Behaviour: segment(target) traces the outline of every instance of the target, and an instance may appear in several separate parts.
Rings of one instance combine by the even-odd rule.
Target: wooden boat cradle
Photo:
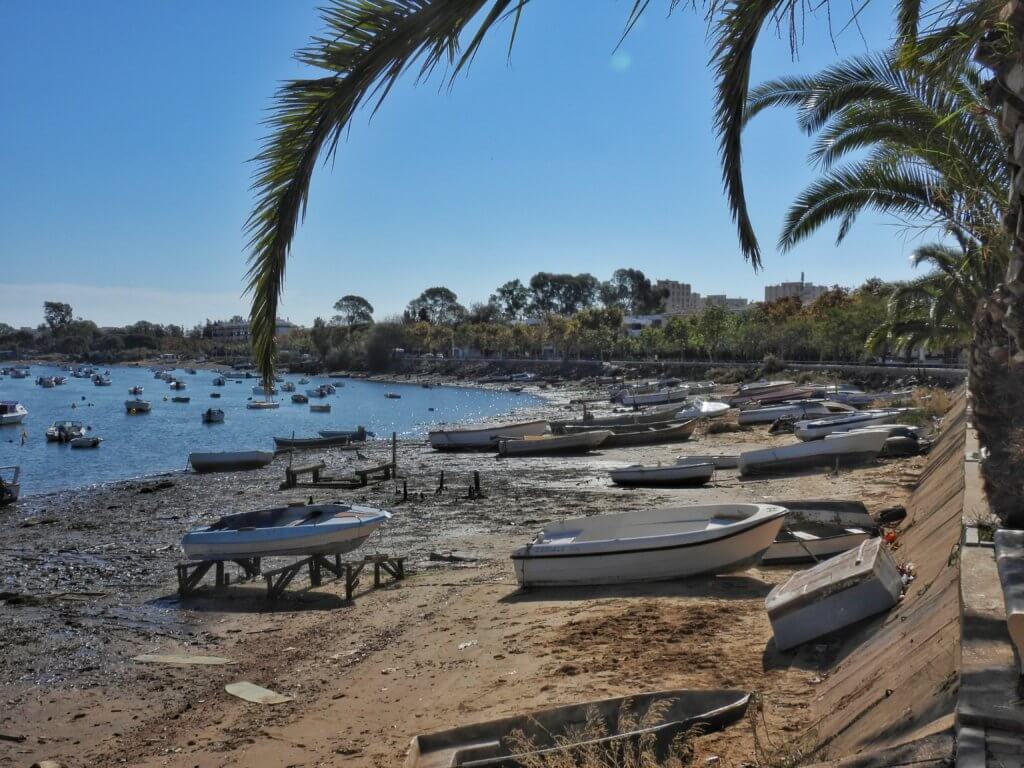
[[[267,588],[267,599],[272,600],[279,598],[287,587],[302,570],[308,570],[311,587],[323,586],[324,570],[338,579],[344,579],[346,601],[351,601],[356,588],[359,584],[359,577],[367,566],[372,565],[374,572],[374,588],[382,587],[384,575],[390,576],[393,581],[399,581],[405,578],[404,556],[398,558],[388,554],[376,554],[352,561],[343,561],[340,555],[328,556],[317,554],[297,560],[269,571],[262,571],[260,557],[210,561],[192,561],[178,564],[176,568],[178,581],[178,593],[180,597],[194,596],[202,587],[202,580],[212,567],[215,572],[214,590],[220,592],[230,585],[230,574],[225,572],[225,562],[233,562],[243,570],[239,583],[264,577]]]

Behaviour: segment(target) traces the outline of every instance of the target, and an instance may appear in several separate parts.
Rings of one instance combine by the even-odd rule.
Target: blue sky
[[[868,277],[905,278],[914,241],[888,221],[864,217],[842,247],[835,248],[833,228],[784,255],[773,248],[788,201],[814,177],[804,160],[809,141],[796,128],[792,112],[760,116],[745,136],[745,175],[754,219],[765,250],[765,269],[757,274],[741,259],[722,193],[712,122],[712,89],[705,27],[700,16],[682,7],[668,18],[666,0],[657,1],[617,53],[614,49],[632,0],[535,0],[525,12],[510,65],[506,60],[507,35],[492,36],[468,73],[449,91],[438,76],[419,86],[405,79],[377,114],[359,116],[332,166],[322,167],[315,178],[307,220],[296,240],[281,313],[306,324],[346,293],[362,294],[376,306],[378,318],[398,311],[426,286],[450,286],[465,303],[485,299],[498,284],[539,271],[590,272],[603,279],[621,265],[688,282],[698,291],[761,298],[764,284],[806,276],[817,283],[856,285]],[[265,131],[260,124],[278,81],[303,73],[291,56],[320,26],[315,3],[244,0],[160,2],[91,2],[7,0],[0,7],[0,25],[8,32],[0,52],[0,97],[6,119],[0,125],[0,263],[7,286],[0,293],[0,323],[36,325],[45,299],[69,301],[78,314],[106,325],[145,319],[186,324],[248,311],[241,287],[247,263],[243,225],[252,204],[249,163]],[[752,80],[817,69],[837,57],[884,46],[889,34],[888,4],[875,3],[860,17],[867,43],[851,27],[831,43],[823,20],[810,20],[797,62],[774,33],[762,39]]]

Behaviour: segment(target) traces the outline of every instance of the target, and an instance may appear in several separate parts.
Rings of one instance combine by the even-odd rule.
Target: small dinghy
[[[856,412],[814,420],[802,421],[797,422],[794,428],[794,433],[800,440],[807,441],[820,439],[832,434],[877,425],[883,425],[894,421],[905,411],[901,409],[884,409]]]
[[[784,522],[786,508],[765,504],[711,504],[657,509],[564,520],[544,528],[531,543],[516,550],[512,557],[518,581],[524,587],[610,584],[670,580],[706,574],[721,574],[742,570],[757,564],[775,539]]]
[[[682,423],[670,422],[664,425],[656,424],[642,425],[637,427],[619,428],[612,429],[610,434],[600,445],[607,448],[652,445],[686,441],[690,438],[697,424],[695,418]]]
[[[212,381],[213,386],[226,386],[226,381],[223,376],[216,376]]]
[[[800,442],[779,447],[740,453],[738,465],[741,475],[758,474],[796,470],[819,466],[851,466],[869,461],[877,457],[883,448],[887,437],[885,432],[860,432],[833,435],[828,439],[809,442]]]
[[[191,531],[182,538],[181,547],[186,557],[192,560],[222,560],[240,557],[260,557],[325,555],[342,554],[355,550],[383,523],[391,517],[390,513],[380,509],[342,504],[303,505],[299,504],[224,516],[212,525]]]
[[[267,465],[273,460],[274,456],[273,452],[255,451],[230,451],[228,452],[198,452],[189,454],[189,462],[197,473],[218,472],[228,472],[259,469]]]
[[[596,751],[612,755],[627,749],[634,753],[642,742],[652,749],[657,760],[668,759],[673,741],[689,732],[704,734],[720,730],[740,720],[746,712],[750,696],[745,691],[713,689],[677,689],[561,706],[416,736],[411,742],[403,768],[450,768],[454,766],[472,766],[476,768],[507,768],[524,765],[577,765],[583,755]],[[649,723],[645,715],[654,706],[665,711],[657,720]],[[633,730],[622,730],[619,724],[627,719],[638,724]],[[585,737],[589,729],[594,731],[590,738]],[[573,737],[583,733],[583,740]]]
[[[323,404],[310,404],[310,411],[316,413],[331,413],[331,406],[328,402]]]
[[[680,410],[675,415],[675,420],[682,421],[698,418],[714,418],[722,415],[729,411],[731,406],[726,403],[707,400],[700,398],[695,398],[692,403]]]
[[[0,467],[0,507],[12,504],[18,500],[20,492],[20,466],[7,466],[5,467]]]
[[[259,410],[279,409],[279,403],[275,401],[250,401],[246,404],[248,409]]]
[[[763,560],[764,565],[804,562],[815,562],[835,556],[860,545],[863,541],[880,535],[880,529],[862,502],[842,500],[813,500],[780,500],[770,502],[787,508],[786,521],[782,530]]]
[[[210,395],[211,398],[217,399],[221,398],[221,393],[217,392],[211,392]]]
[[[619,469],[611,470],[610,475],[613,482],[619,485],[638,486],[699,486],[709,482],[716,467],[711,463],[693,464],[633,465]]]
[[[865,618],[889,609],[898,602],[903,586],[898,567],[880,538],[871,538],[856,548],[806,570],[800,571],[773,588],[766,599],[765,604],[774,633],[775,644],[778,649],[785,650],[841,629]]]
[[[103,442],[102,438],[94,436],[80,436],[74,438],[69,441],[70,447],[77,449],[88,449],[97,448]]]
[[[50,442],[69,442],[73,439],[84,435],[85,431],[85,427],[82,422],[67,420],[55,422],[46,430],[46,439]]]
[[[401,399],[401,395],[393,392],[388,392],[386,393],[385,394],[385,398],[388,399]]]
[[[190,403],[190,396],[172,396],[170,401],[177,403]]]
[[[294,383],[290,382],[286,382],[282,384],[281,389],[282,392],[287,392],[291,393],[296,391],[296,387]]]
[[[170,389],[175,390],[182,390],[186,389],[186,385],[184,382],[177,380],[171,380],[169,384]]]
[[[308,396],[304,394],[300,393],[296,393],[291,395],[291,402],[299,404],[304,404],[308,403]]]
[[[545,435],[548,431],[548,422],[543,420],[512,424],[502,424],[464,429],[444,430],[429,431],[428,438],[431,445],[435,450],[474,450],[489,449],[493,450],[500,438],[516,438]]]
[[[558,421],[550,421],[551,432],[558,434],[589,429],[600,429],[642,424],[663,422],[672,420],[679,409],[678,404],[667,405],[642,411],[602,417],[594,417],[588,414],[582,419]]]
[[[311,449],[326,448],[335,446],[346,445],[353,441],[350,437],[346,435],[331,437],[299,438],[289,437],[273,437],[277,449]]]
[[[151,404],[147,401],[137,398],[125,401],[126,412],[131,415],[146,413],[149,413],[151,409]]]
[[[602,445],[613,433],[608,430],[597,430],[565,435],[541,435],[518,438],[500,438],[497,443],[498,455],[505,457],[551,454],[586,453]]]
[[[210,408],[203,412],[201,419],[202,423],[208,424],[223,423],[225,419],[225,415],[223,411],[219,409],[214,409]]]

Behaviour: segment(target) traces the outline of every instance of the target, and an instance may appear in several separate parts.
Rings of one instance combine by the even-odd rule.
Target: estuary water
[[[0,426],[0,465],[21,465],[22,496],[121,480],[186,468],[188,454],[193,451],[274,450],[273,437],[316,437],[319,430],[350,428],[361,424],[382,440],[397,431],[399,438],[421,437],[437,425],[482,420],[538,404],[539,400],[531,395],[473,388],[384,383],[310,376],[310,384],[299,384],[300,375],[283,375],[283,380],[295,383],[297,393],[330,382],[338,392],[309,402],[331,404],[331,413],[311,413],[309,405],[291,403],[291,393],[283,391],[273,398],[281,403],[277,410],[253,410],[246,407],[251,399],[266,399],[252,393],[259,380],[229,377],[225,386],[212,385],[217,372],[201,369],[190,375],[180,368],[170,372],[187,386],[176,392],[145,367],[113,367],[109,369],[112,386],[95,386],[91,380],[76,378],[56,367],[32,366],[27,379],[0,378],[0,400],[15,400],[27,407],[28,415],[20,426]],[[97,449],[72,449],[68,445],[45,441],[45,431],[55,420],[78,420],[91,429],[87,433],[104,439]],[[128,415],[125,404],[132,386],[144,387],[141,398],[152,404],[149,414]],[[217,424],[202,424],[201,415],[208,407],[224,410],[225,422]],[[67,384],[45,389],[36,384],[37,377],[67,375]],[[171,396],[188,396],[189,403],[172,403]],[[398,399],[385,398],[386,392],[401,395]]]

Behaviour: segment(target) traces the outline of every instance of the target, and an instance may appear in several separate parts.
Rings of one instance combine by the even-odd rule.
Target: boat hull
[[[702,485],[711,480],[715,467],[710,463],[703,464],[681,464],[657,466],[635,466],[611,471],[610,475],[613,482],[619,485],[628,486],[695,486]]]
[[[476,429],[454,430],[436,430],[429,433],[428,438],[431,445],[435,450],[493,450],[502,437],[517,438],[547,434],[549,422],[541,420],[516,424],[498,425]]]
[[[189,455],[189,462],[197,473],[247,471],[261,468],[269,464],[273,459],[273,453],[258,451],[250,451],[246,452],[200,453],[193,453]]]
[[[843,435],[827,440],[792,444],[777,448],[745,452],[740,454],[738,464],[741,475],[764,474],[797,470],[821,466],[851,466],[864,463],[878,457],[888,436],[883,432],[866,432],[853,435]]]
[[[500,439],[497,444],[498,454],[503,457],[570,454],[577,453],[586,453],[602,445],[613,434],[605,429],[568,435],[552,436],[539,436],[535,438]]]

